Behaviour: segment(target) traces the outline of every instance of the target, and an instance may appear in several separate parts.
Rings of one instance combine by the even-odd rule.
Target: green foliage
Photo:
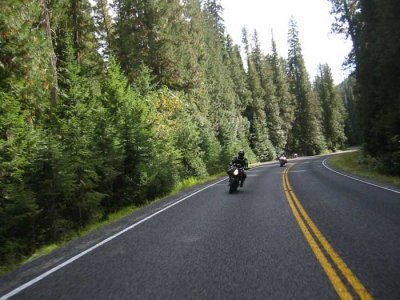
[[[359,121],[359,111],[358,109],[359,95],[357,91],[356,80],[354,76],[350,76],[350,77],[340,84],[339,87],[340,94],[344,105],[346,114],[344,131],[347,138],[347,142],[350,146],[359,145],[361,144],[361,131]]]
[[[361,119],[363,140],[367,153],[380,160],[391,174],[400,174],[400,163],[398,154],[400,150],[399,136],[400,128],[400,118],[399,114],[400,100],[399,96],[400,88],[398,83],[399,73],[397,66],[400,60],[397,54],[400,49],[398,41],[399,35],[397,29],[400,23],[395,15],[400,9],[399,3],[390,0],[383,5],[378,6],[370,1],[362,1],[362,20],[366,23],[360,34],[359,55],[357,59],[357,80],[360,86],[361,100],[359,104]]]
[[[321,108],[313,91],[311,85],[302,54],[298,33],[297,24],[292,18],[289,25],[289,48],[288,67],[291,93],[295,96],[296,106],[295,118],[290,138],[289,149],[294,152],[301,153],[305,155],[313,155],[321,153],[325,147],[325,143],[321,128],[320,120]]]
[[[329,163],[335,167],[343,170],[349,173],[359,176],[368,178],[382,182],[400,186],[400,178],[397,176],[392,176],[388,175],[386,171],[379,169],[379,162],[374,158],[362,151],[353,151],[355,152],[346,153],[335,156],[329,159]]]
[[[30,146],[30,134],[34,134],[25,123],[25,117],[14,95],[10,95],[0,92],[0,196],[0,264],[11,263],[18,261],[22,255],[29,253],[32,249],[35,240],[33,233],[35,221],[39,211],[35,201],[34,195],[26,184],[26,173],[29,166],[29,161],[27,158]]]
[[[111,152],[118,152],[118,158],[115,165],[116,175],[113,185],[113,194],[112,205],[117,207],[132,204],[139,204],[144,201],[142,192],[146,182],[146,178],[144,170],[146,161],[151,160],[152,153],[150,142],[151,137],[146,118],[148,113],[144,102],[139,100],[139,95],[129,86],[127,81],[113,57],[111,57],[108,65],[107,76],[103,89],[103,102],[107,111],[108,119],[114,123],[115,128],[109,128],[115,135],[110,137],[113,141],[114,148]]]
[[[315,90],[322,105],[322,127],[327,146],[329,150],[334,151],[343,147],[346,138],[344,132],[344,126],[345,112],[342,100],[340,98],[338,90],[335,88],[332,76],[331,71],[328,65],[320,65],[320,72],[315,81]]]
[[[99,72],[102,65],[98,51],[99,45],[95,35],[95,24],[92,15],[92,8],[89,0],[61,0],[50,2],[51,6],[48,8],[52,10],[51,19],[52,30],[54,31],[54,37],[55,53],[57,57],[58,67],[57,71],[62,73],[64,67],[63,62],[69,60],[66,56],[70,55],[66,49],[72,46],[74,50],[73,52],[74,58],[80,66],[82,70],[85,74],[93,76]]]
[[[95,171],[96,158],[92,156],[91,147],[91,140],[94,133],[95,122],[92,112],[94,107],[90,101],[93,100],[87,79],[80,76],[81,70],[80,66],[73,62],[73,54],[71,50],[67,59],[71,60],[66,66],[63,79],[65,83],[66,88],[61,90],[60,102],[55,113],[57,114],[58,127],[59,133],[62,138],[62,148],[64,168],[64,172],[66,176],[64,183],[66,187],[66,197],[69,201],[66,213],[71,216],[71,218],[78,229],[88,224],[93,218],[98,219],[99,206],[102,199],[103,195],[96,190],[99,178]]]
[[[238,47],[226,34],[220,1],[179,0],[165,1],[114,0],[112,5],[115,13],[113,23],[107,10],[107,0],[95,1],[94,15],[89,0],[32,1],[17,1],[5,0],[0,3],[0,264],[13,264],[49,243],[61,244],[70,238],[81,234],[95,222],[105,222],[115,213],[128,207],[139,207],[148,201],[169,193],[182,182],[190,184],[211,174],[221,174],[240,149],[244,149],[251,163],[276,159],[276,150],[285,148],[309,154],[318,153],[324,148],[320,124],[322,110],[311,88],[301,55],[299,39],[294,36],[288,62],[279,57],[275,48],[271,56],[263,54],[256,36],[251,46],[246,32],[244,36],[247,63],[245,67]],[[330,146],[337,147],[343,140],[339,133],[329,140]],[[334,128],[343,121],[335,117],[331,123]],[[335,95],[328,84],[329,94]],[[395,148],[392,158],[397,159]]]
[[[400,24],[399,20],[396,16],[400,10],[400,5],[398,1],[392,0],[378,4],[370,0],[359,0],[346,2],[331,1],[336,20],[334,27],[338,28],[337,32],[350,36],[353,42],[353,50],[355,65],[355,74],[357,81],[360,99],[357,103],[357,120],[360,125],[360,133],[365,151],[380,162],[386,171],[395,174],[400,174],[399,157],[400,145],[399,141],[400,123],[399,111],[400,103],[399,71],[398,67],[400,60],[398,53],[400,49],[398,28]]]
[[[265,92],[262,87],[259,75],[253,56],[248,56],[248,82],[250,90],[252,94],[252,101],[245,111],[250,122],[250,145],[257,157],[261,161],[265,161],[273,159],[275,156],[274,149],[270,141],[265,110],[265,104],[264,100]]]
[[[13,97],[17,97],[31,122],[36,122],[39,117],[48,106],[49,103],[42,99],[47,97],[50,79],[47,66],[49,63],[48,57],[49,51],[44,31],[38,22],[40,21],[41,11],[36,1],[17,1],[8,0],[0,2],[0,90],[6,93],[13,93]]]
[[[104,59],[108,59],[109,56],[112,49],[113,28],[112,25],[112,18],[109,11],[109,5],[107,0],[97,0],[94,9],[94,18],[96,29],[96,33],[98,37],[100,49],[98,49],[102,52]]]
[[[286,74],[286,65],[284,60],[279,57],[275,42],[276,41],[272,40],[272,54],[267,58],[269,59],[272,71],[272,77],[273,83],[275,87],[275,95],[279,108],[279,114],[281,121],[282,144],[285,146],[278,150],[280,150],[287,147],[289,132],[291,131],[294,120],[295,114],[296,104],[294,100],[294,96],[290,93],[287,75]]]
[[[254,48],[252,52],[252,56],[260,81],[261,87],[263,91],[263,97],[264,107],[266,118],[266,125],[268,129],[270,140],[272,144],[279,152],[279,149],[283,149],[285,145],[284,135],[282,129],[282,120],[280,116],[280,111],[278,103],[276,96],[276,90],[273,82],[272,73],[272,68],[268,59],[262,55],[259,43],[258,38],[257,32],[255,31],[253,39],[254,39]]]

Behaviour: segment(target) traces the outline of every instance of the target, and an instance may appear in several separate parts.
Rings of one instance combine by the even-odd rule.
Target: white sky
[[[221,0],[221,4],[224,9],[223,15],[227,32],[233,38],[234,42],[242,47],[241,37],[243,25],[247,28],[248,33],[252,35],[256,28],[262,48],[265,53],[271,53],[271,30],[273,30],[274,38],[276,42],[279,54],[286,59],[287,55],[287,48],[288,26],[290,18],[292,15],[298,24],[299,36],[303,55],[311,81],[318,74],[318,65],[327,63],[332,70],[335,84],[338,84],[347,77],[348,72],[342,70],[342,64],[351,48],[351,42],[344,40],[344,37],[331,33],[331,25],[335,18],[329,14],[331,7],[329,0]]]

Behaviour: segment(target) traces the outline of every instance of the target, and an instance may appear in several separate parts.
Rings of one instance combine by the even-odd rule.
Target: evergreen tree
[[[150,143],[151,135],[147,124],[146,118],[148,114],[145,103],[140,101],[139,96],[129,85],[117,62],[111,56],[107,70],[107,77],[103,87],[103,101],[104,105],[108,111],[109,120],[116,124],[114,141],[119,160],[116,162],[115,169],[117,173],[113,186],[113,207],[120,207],[132,204],[138,204],[142,202],[144,194],[146,182],[145,169],[146,162],[152,158],[152,152]]]
[[[265,111],[265,104],[264,100],[265,92],[262,87],[260,77],[256,67],[254,54],[247,53],[247,62],[248,82],[249,88],[252,94],[252,101],[245,111],[246,115],[250,122],[250,144],[258,159],[262,161],[266,161],[274,159],[276,155],[274,148],[269,138],[269,135]],[[244,31],[243,41],[248,41],[245,30]],[[245,44],[245,49],[249,49],[249,46]]]
[[[345,113],[343,103],[338,91],[334,85],[330,67],[327,64],[319,66],[319,74],[316,78],[315,83],[315,89],[320,101],[322,105],[322,128],[328,149],[334,151],[343,147],[346,138],[344,132],[344,127]]]
[[[142,64],[146,64],[147,60],[147,55],[149,51],[149,32],[151,31],[152,21],[149,15],[149,11],[153,8],[153,1],[125,0],[117,0],[113,2],[113,7],[115,14],[115,27],[113,44],[115,48],[115,54],[120,62],[122,67],[130,82],[133,82],[137,75],[136,72]]]
[[[283,58],[279,57],[275,41],[276,40],[272,39],[272,52],[269,58],[271,66],[273,83],[275,87],[276,98],[278,103],[279,109],[279,113],[282,124],[283,143],[286,148],[289,132],[291,131],[294,119],[294,115],[296,106],[294,100],[293,96],[289,90],[288,80],[286,74],[286,65]]]
[[[237,114],[235,120],[236,120],[238,136],[240,148],[245,149],[247,158],[252,161],[256,160],[255,156],[250,147],[249,148],[250,123],[248,119],[245,115],[246,110],[252,101],[251,96],[251,92],[249,89],[246,71],[244,67],[242,58],[240,53],[239,46],[233,44],[231,37],[227,36],[226,46],[229,58],[228,63],[230,70],[230,76],[233,80],[236,97],[235,110]]]
[[[50,9],[48,4],[46,0],[40,0],[41,15],[42,14],[40,22],[41,26],[45,30],[46,34],[46,39],[49,51],[49,57],[51,73],[52,78],[51,79],[51,102],[53,109],[57,105],[59,93],[58,78],[59,76],[57,66],[57,62],[58,58],[55,52],[55,43],[53,39],[53,28],[51,18]]]
[[[60,77],[63,77],[62,72],[65,68],[64,62],[68,60],[68,48],[72,42],[72,47],[74,50],[74,55],[76,60],[80,66],[81,72],[88,76],[95,76],[102,72],[102,62],[98,52],[99,44],[96,38],[96,30],[92,14],[92,8],[88,0],[62,0],[55,2],[48,8],[52,10],[51,21],[52,29],[55,33],[53,40],[55,53],[57,60],[57,70]]]
[[[400,46],[398,42],[400,35],[397,29],[400,23],[396,16],[400,11],[400,4],[396,1],[391,0],[379,5],[372,1],[360,1],[363,25],[359,41],[359,56],[357,62],[357,80],[360,86],[360,100],[359,104],[362,133],[365,149],[367,153],[378,159],[381,165],[381,169],[392,174],[400,174],[400,101],[400,93],[399,80],[400,72],[398,68],[400,61],[398,54],[400,50]]]
[[[139,75],[137,71],[140,69],[142,64],[150,68],[154,77],[156,85],[166,85],[172,88],[181,88],[185,83],[185,62],[183,58],[187,57],[187,25],[183,18],[184,12],[179,0],[169,1],[133,1],[119,0],[114,2],[114,6],[117,14],[116,21],[115,40],[116,52],[125,72],[128,76],[130,82],[134,82]]]
[[[200,114],[205,117],[208,116],[210,108],[210,97],[207,82],[207,77],[206,73],[207,67],[207,55],[206,33],[205,29],[207,25],[199,0],[186,0],[184,3],[184,17],[187,23],[188,28],[186,41],[187,49],[185,60],[186,66],[185,82],[183,89],[188,95],[189,101],[197,107]]]
[[[208,13],[207,17],[208,17],[209,24],[211,23],[213,27],[214,31],[219,37],[221,42],[224,40],[225,32],[225,28],[224,21],[222,16],[223,12],[223,8],[220,3],[220,0],[206,0],[204,4],[205,8],[205,9]]]
[[[2,33],[0,36],[0,66],[1,70],[0,75],[0,90],[5,93],[13,97],[17,96],[21,104],[21,109],[27,113],[30,122],[37,123],[43,113],[50,105],[48,101],[49,91],[51,87],[52,75],[47,67],[50,63],[50,51],[45,29],[41,26],[43,19],[43,13],[41,8],[35,1],[17,2],[9,0],[0,2],[0,29]]]
[[[35,192],[37,205],[40,209],[36,231],[37,239],[37,246],[62,241],[74,228],[73,222],[66,217],[66,212],[68,205],[69,199],[66,198],[68,187],[69,175],[64,172],[65,168],[62,150],[62,142],[57,129],[54,125],[49,129],[43,129],[38,132],[38,141],[35,148],[32,149],[32,161],[27,178],[30,188]]]
[[[246,108],[249,104],[251,100],[251,93],[248,87],[246,71],[244,67],[242,58],[240,53],[239,46],[233,44],[233,42],[230,36],[227,36],[226,44],[227,52],[229,56],[229,61],[230,76],[233,80],[235,92],[237,96],[237,101],[235,104],[235,109],[242,113],[244,112]]]
[[[106,60],[108,58],[112,49],[113,29],[112,19],[109,10],[109,5],[107,0],[97,0],[96,4],[94,8],[94,16],[96,31],[98,37],[100,49],[99,49],[103,55]]]
[[[81,75],[81,67],[75,59],[76,56],[73,50],[72,43],[67,44],[66,67],[64,71],[64,76],[60,82],[63,87],[61,90],[60,102],[57,108],[57,125],[61,139],[61,145],[63,169],[65,176],[64,188],[67,206],[65,213],[65,218],[71,220],[74,224],[75,229],[79,230],[88,224],[93,218],[97,219],[100,215],[100,205],[103,195],[97,191],[98,181],[98,177],[95,171],[96,159],[90,151],[94,133],[95,121],[93,114],[95,107],[91,90],[91,80]]]
[[[292,17],[289,24],[289,37],[288,42],[289,46],[288,59],[288,68],[291,92],[294,96],[296,100],[296,110],[294,123],[290,138],[290,144],[289,148],[305,155],[312,155],[320,153],[325,148],[319,120],[321,109],[313,92],[302,54],[298,33],[297,24]]]
[[[356,71],[356,77],[360,92],[358,105],[361,134],[366,152],[376,158],[380,163],[382,170],[395,174],[400,174],[399,117],[398,111],[399,103],[399,87],[398,83],[399,71],[396,67],[399,63],[399,56],[395,53],[399,53],[398,32],[399,20],[395,17],[400,11],[399,1],[388,1],[378,4],[370,0],[357,0],[352,1],[332,1],[332,11],[336,16],[335,28],[339,28],[338,32],[350,36],[353,42],[353,51],[355,55]]]
[[[277,100],[275,96],[276,92],[275,87],[273,83],[271,66],[268,60],[262,53],[261,48],[259,43],[257,31],[255,31],[253,39],[254,43],[252,54],[253,61],[259,76],[260,80],[261,87],[263,90],[264,94],[263,98],[264,102],[264,107],[266,115],[266,125],[268,129],[271,142],[277,151],[284,149],[285,143],[283,133],[281,128],[282,126],[282,121],[279,114],[279,108]]]
[[[354,65],[358,59],[359,53],[359,43],[360,33],[363,27],[362,22],[361,13],[360,15],[361,9],[360,0],[330,0],[332,7],[331,14],[335,14],[335,21],[332,25],[332,30],[337,33],[344,34],[346,38],[350,37],[353,44],[353,48],[349,55],[347,63]]]
[[[39,209],[35,201],[35,197],[32,191],[26,183],[26,174],[30,165],[28,154],[30,148],[34,143],[35,132],[25,122],[26,116],[17,100],[19,95],[13,96],[0,91],[0,97],[1,101],[0,106],[0,265],[8,264],[17,262],[24,255],[29,255],[34,248],[35,240],[34,232]]]
[[[225,43],[225,39],[221,39],[220,33],[215,28],[217,25],[220,29],[223,25],[221,16],[216,16],[222,12],[212,9],[216,6],[205,6],[205,18],[219,23],[212,27],[209,26],[204,28],[207,53],[205,64],[205,71],[209,93],[210,103],[210,108],[208,116],[215,129],[216,135],[222,146],[222,158],[226,163],[230,160],[226,158],[232,156],[232,150],[238,143],[236,121],[235,105],[237,97],[234,90],[234,84],[230,74],[228,59],[228,54]]]
[[[0,262],[1,266],[18,262],[25,255],[29,255],[35,248],[37,240],[35,233],[40,209],[37,204],[35,195],[28,183],[28,174],[32,164],[32,153],[36,147],[38,139],[37,128],[41,118],[50,105],[48,88],[51,76],[45,67],[49,64],[49,50],[45,31],[41,25],[43,17],[41,8],[36,1],[1,1],[0,6],[0,115]]]
[[[347,139],[347,143],[351,146],[361,144],[361,136],[358,118],[358,103],[359,101],[358,96],[355,76],[353,75],[348,78],[343,82],[339,86],[340,94],[346,111],[345,128],[345,135]]]

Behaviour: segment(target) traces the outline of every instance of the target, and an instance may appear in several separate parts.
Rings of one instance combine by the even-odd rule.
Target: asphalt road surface
[[[284,168],[279,167],[278,162],[263,165],[249,170],[245,186],[233,194],[228,194],[228,180],[224,178],[192,189],[176,196],[159,201],[110,226],[61,249],[47,257],[43,257],[0,279],[0,299],[258,299],[400,299],[400,196],[399,189],[389,187],[383,188],[346,177],[327,168],[326,156],[290,160]]]

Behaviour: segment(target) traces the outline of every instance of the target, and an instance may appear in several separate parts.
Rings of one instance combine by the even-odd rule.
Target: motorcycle
[[[281,167],[282,167],[287,163],[287,159],[286,156],[283,155],[279,157],[280,168]]]
[[[236,191],[244,174],[244,170],[242,166],[238,164],[232,166],[231,167],[228,171],[229,179],[229,193],[232,193]]]

